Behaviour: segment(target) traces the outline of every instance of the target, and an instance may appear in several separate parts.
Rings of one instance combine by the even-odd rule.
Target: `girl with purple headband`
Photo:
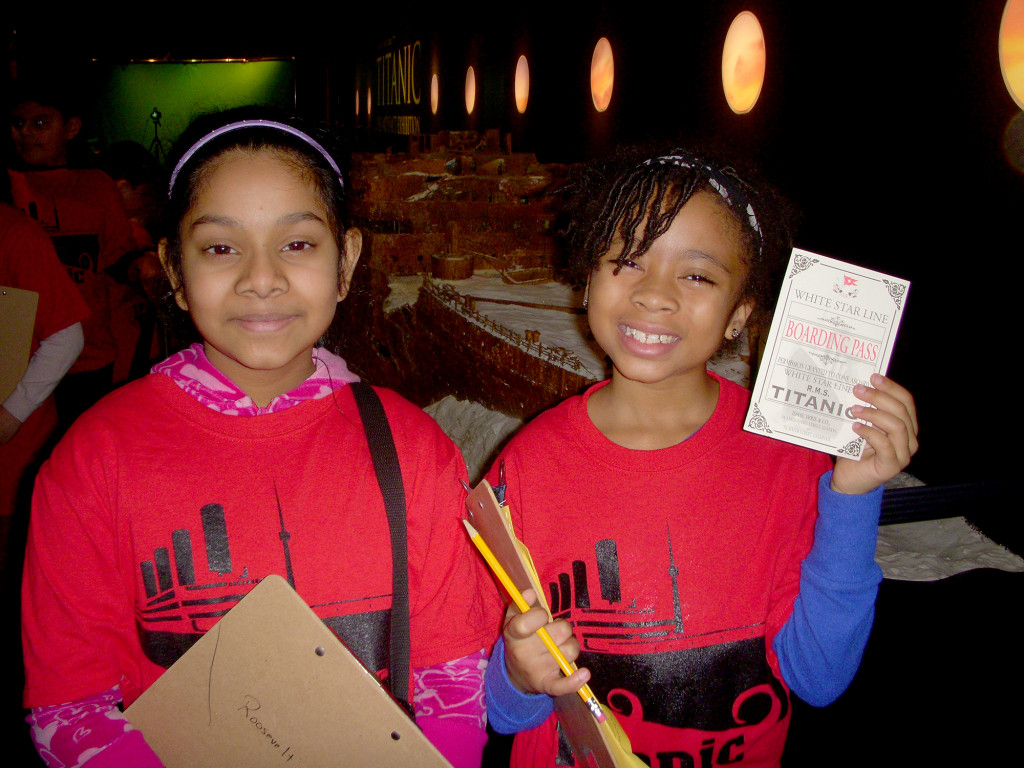
[[[630,151],[587,168],[579,177],[570,224],[576,273],[586,284],[589,328],[613,364],[612,377],[533,420],[504,450],[488,479],[505,494],[517,533],[529,548],[556,621],[537,606],[523,615],[511,608],[486,675],[489,720],[497,732],[516,733],[511,765],[533,768],[574,764],[552,714],[552,697],[573,692],[586,682],[622,725],[634,750],[649,766],[778,765],[791,715],[790,692],[822,706],[841,694],[856,670],[870,630],[880,571],[873,561],[882,485],[905,467],[918,446],[915,406],[909,392],[881,375],[853,391],[866,404],[853,409],[866,423],[854,427],[870,447],[861,461],[838,459],[742,431],[749,394],[706,368],[718,348],[738,337],[755,308],[769,305],[772,272],[789,250],[788,230],[771,195],[728,166],[680,149],[654,152]],[[534,632],[544,625],[567,657],[582,666],[566,678]]]
[[[361,247],[361,234],[346,224],[344,181],[326,136],[292,122],[244,112],[206,117],[185,134],[171,178],[168,235],[158,246],[174,305],[190,317],[201,340],[154,367],[151,374],[109,395],[75,423],[38,475],[23,583],[23,627],[28,718],[39,753],[48,766],[158,766],[159,759],[121,712],[260,580],[279,573],[399,700],[411,701],[418,725],[455,767],[479,766],[484,743],[483,672],[500,609],[493,592],[467,593],[464,586],[487,578],[459,528],[466,468],[458,449],[422,411],[388,390],[370,390],[320,341],[348,290]],[[395,494],[386,505],[357,401],[375,392],[390,427],[400,475],[396,502],[405,506],[404,541],[392,538]]]

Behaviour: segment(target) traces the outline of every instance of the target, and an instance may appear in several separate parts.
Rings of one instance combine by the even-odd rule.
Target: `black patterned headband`
[[[757,234],[762,248],[764,236],[752,205],[742,188],[720,171],[711,167],[694,156],[686,154],[675,154],[662,156],[646,160],[642,165],[649,166],[657,164],[662,166],[671,165],[676,167],[696,170],[707,176],[709,184],[725,201],[730,208],[745,214],[751,227]]]
[[[267,128],[282,131],[298,138],[317,151],[328,163],[337,176],[340,184],[344,190],[344,183],[339,166],[322,145],[303,131],[281,122],[254,119],[233,122],[216,129],[205,135],[195,142],[181,157],[172,172],[168,188],[168,196],[171,196],[178,175],[186,163],[204,146],[217,137],[230,132],[247,128]]]

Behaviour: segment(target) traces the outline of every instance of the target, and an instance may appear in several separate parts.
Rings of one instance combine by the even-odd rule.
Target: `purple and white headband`
[[[344,183],[340,169],[336,162],[322,145],[303,131],[284,123],[268,120],[253,119],[239,121],[227,124],[210,132],[199,139],[184,153],[175,166],[170,177],[167,196],[171,196],[178,175],[187,162],[204,146],[214,139],[224,134],[238,130],[249,128],[267,128],[281,131],[296,137],[317,151],[328,163],[337,176],[340,183],[344,189]]]
[[[693,156],[681,154],[662,156],[644,161],[643,166],[662,165],[672,165],[677,167],[698,170],[707,176],[709,184],[725,201],[730,208],[745,214],[751,227],[756,233],[763,245],[764,236],[752,205],[743,190],[722,173]]]

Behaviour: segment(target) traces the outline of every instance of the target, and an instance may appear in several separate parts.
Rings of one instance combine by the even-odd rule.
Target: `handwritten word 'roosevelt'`
[[[268,744],[276,750],[281,751],[281,757],[286,761],[291,761],[295,755],[290,746],[284,748],[281,742],[271,733],[265,724],[256,713],[262,707],[259,701],[255,696],[247,695],[243,698],[243,703],[237,710],[244,713],[244,717],[254,726],[258,733],[265,737]]]

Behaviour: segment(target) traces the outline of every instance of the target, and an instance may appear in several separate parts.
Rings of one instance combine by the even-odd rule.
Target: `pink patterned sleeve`
[[[132,765],[138,768],[164,768],[162,763],[116,705],[121,701],[120,690],[116,687],[103,693],[73,702],[33,709],[27,719],[36,748],[48,768],[102,768],[119,765]],[[414,670],[414,705],[417,722],[427,737],[455,768],[479,768],[486,739],[483,678],[487,663],[486,651],[482,650],[457,660]]]
[[[484,671],[487,665],[487,653],[482,649],[477,652],[456,660],[414,670],[414,708],[417,723],[431,742],[455,768],[479,768],[486,740],[486,719],[483,688]]]
[[[121,699],[120,689],[116,686],[108,691],[70,703],[34,708],[26,719],[30,726],[31,737],[42,760],[48,768],[105,768],[116,766],[132,765],[136,768],[164,768],[163,764],[145,741],[140,732],[134,729],[117,706]]]

